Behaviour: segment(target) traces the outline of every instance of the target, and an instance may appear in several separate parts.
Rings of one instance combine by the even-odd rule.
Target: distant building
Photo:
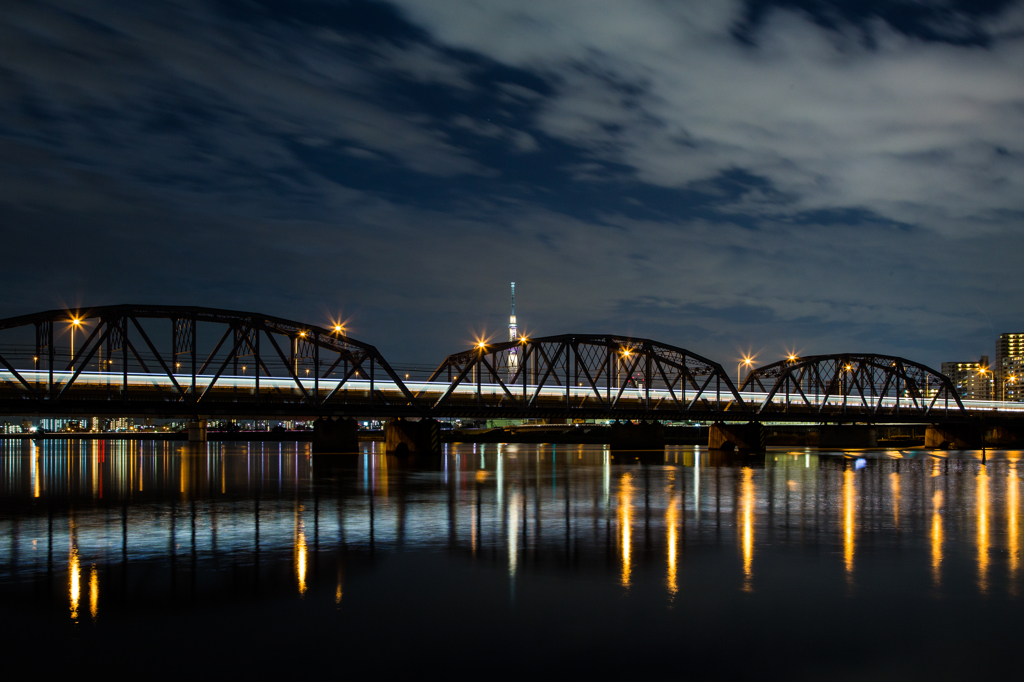
[[[991,400],[993,393],[993,373],[989,365],[989,356],[981,356],[980,361],[976,362],[942,362],[941,367],[941,372],[952,380],[961,398],[972,400]]]
[[[135,430],[135,421],[131,418],[120,417],[110,420],[109,430],[118,432],[131,431]]]
[[[1024,333],[1002,333],[998,338],[996,344],[996,360],[994,369],[996,376],[995,394],[998,399],[1014,401],[1024,401]]]
[[[52,418],[44,418],[40,420],[39,427],[48,432],[77,431],[81,429],[80,421],[76,419]]]

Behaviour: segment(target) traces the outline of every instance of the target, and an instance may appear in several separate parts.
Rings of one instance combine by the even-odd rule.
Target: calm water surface
[[[1021,485],[1018,452],[931,453],[923,451],[819,452],[775,450],[753,460],[723,461],[700,448],[673,448],[641,458],[594,446],[450,445],[445,457],[411,460],[382,456],[372,443],[359,456],[311,456],[307,444],[235,443],[186,444],[115,441],[0,441],[0,447],[0,643],[10,655],[83,674],[93,666],[199,674],[405,673],[453,677],[529,678],[611,673],[644,679],[745,677],[915,679],[949,679],[1015,672],[1024,658],[1024,581],[1020,558]]]

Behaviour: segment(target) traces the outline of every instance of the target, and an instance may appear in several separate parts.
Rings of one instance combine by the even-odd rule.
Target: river
[[[449,445],[441,458],[401,459],[379,453],[380,444],[365,443],[362,455],[313,456],[307,443],[208,443],[0,440],[0,635],[7,651],[46,669],[83,673],[93,665],[188,674],[286,674],[351,671],[507,678],[616,674],[649,679],[754,676],[948,679],[1000,673],[1015,665],[1024,630],[1020,549],[1020,452],[982,452],[769,450],[765,456],[723,459],[702,448],[680,447],[636,456],[599,446]]]

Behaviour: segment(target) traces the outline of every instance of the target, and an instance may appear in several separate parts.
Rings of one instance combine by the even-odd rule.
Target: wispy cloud
[[[861,207],[893,220],[921,225],[947,234],[993,232],[1014,228],[996,219],[1000,211],[1024,209],[1024,195],[1012,190],[1024,181],[1024,151],[1018,134],[1024,121],[1024,39],[1013,31],[993,32],[987,46],[953,44],[906,34],[876,19],[868,22],[872,41],[864,41],[864,26],[835,21],[832,31],[795,10],[778,9],[766,14],[747,45],[732,36],[743,7],[738,3],[675,2],[533,2],[439,3],[422,0],[398,0],[412,18],[444,44],[479,52],[502,62],[543,73],[558,86],[536,121],[545,133],[586,150],[593,158],[625,164],[645,183],[682,188],[737,167],[765,179],[795,201],[775,206],[762,202],[758,210],[780,214],[837,207]],[[984,31],[987,25],[954,12],[928,14],[919,28],[950,39]],[[1014,15],[986,21],[996,26],[1014,22]]]

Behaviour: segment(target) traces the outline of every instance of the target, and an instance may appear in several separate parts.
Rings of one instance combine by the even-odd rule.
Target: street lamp
[[[984,377],[989,374],[992,374],[991,370],[986,367],[982,367],[978,369],[978,374]],[[995,390],[993,385],[988,393],[989,395],[989,399],[991,399],[991,393]],[[979,396],[975,395],[974,397],[976,398]]]
[[[75,331],[77,327],[81,325],[82,320],[79,318],[71,318],[71,359],[73,362],[74,358],[75,345],[74,341]]]
[[[738,362],[737,369],[737,380],[738,384],[742,384],[741,373],[741,367],[745,366],[749,369],[752,365],[754,361],[754,357],[744,356],[742,360]]]
[[[1017,378],[1015,375],[1012,375],[1003,381],[1002,396],[1002,400],[1005,401],[1007,400],[1006,393],[1006,387],[1007,383],[1011,382],[1015,382]]]

